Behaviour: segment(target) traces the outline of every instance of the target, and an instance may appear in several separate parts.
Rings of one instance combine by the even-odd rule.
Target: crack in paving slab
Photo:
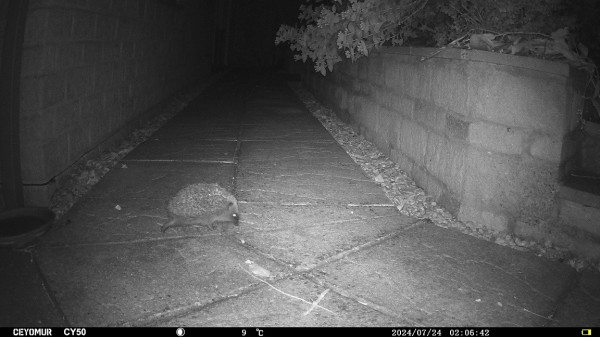
[[[317,283],[301,274],[296,274],[251,290],[232,300],[226,300],[208,306],[189,315],[174,318],[170,320],[155,322],[151,325],[186,326],[323,326],[406,326],[410,323],[401,317],[387,315],[340,295],[321,286]],[[318,304],[330,310],[309,310],[315,301],[307,300],[314,298],[319,300]]]
[[[310,196],[307,196],[299,194],[291,193],[286,193],[278,191],[269,190],[261,189],[240,189],[237,191],[242,192],[251,192],[255,191],[268,193],[275,194],[284,195],[288,196],[304,198],[308,199],[319,200],[324,201],[328,199],[324,198]]]
[[[166,162],[189,163],[210,164],[236,164],[236,162],[232,160],[204,160],[184,159],[125,159],[122,161],[141,162]]]
[[[347,224],[359,222],[365,222],[365,220],[391,219],[401,218],[401,215],[389,215],[385,216],[359,217],[352,219],[347,219],[326,221],[303,226],[302,229],[321,228],[326,229],[327,226],[342,224]],[[275,233],[285,231],[289,231],[289,228],[267,228],[269,229],[254,228],[256,229],[244,230],[244,233]]]
[[[293,178],[307,176],[315,176],[328,178],[332,178],[346,180],[361,182],[367,182],[372,183],[372,180],[368,179],[357,179],[357,178],[341,176],[332,174],[310,173],[283,174],[274,175],[270,173],[252,171],[250,170],[245,170],[243,174],[250,174],[259,175],[264,177],[272,181],[278,178],[287,178],[285,177]],[[271,179],[269,177],[274,177]]]

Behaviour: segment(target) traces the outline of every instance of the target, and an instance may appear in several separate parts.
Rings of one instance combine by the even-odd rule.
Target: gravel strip
[[[307,108],[321,123],[341,146],[362,169],[367,176],[381,186],[387,196],[402,214],[420,219],[428,219],[438,226],[445,228],[452,228],[472,236],[523,251],[530,251],[540,256],[567,263],[578,271],[588,268],[600,270],[600,263],[596,263],[575,257],[567,250],[548,241],[543,244],[533,241],[523,239],[511,234],[498,234],[477,223],[459,221],[448,211],[438,205],[432,196],[416,185],[414,181],[372,143],[357,133],[348,125],[339,119],[331,109],[320,104],[310,92],[303,88],[299,82],[287,82],[290,87]]]

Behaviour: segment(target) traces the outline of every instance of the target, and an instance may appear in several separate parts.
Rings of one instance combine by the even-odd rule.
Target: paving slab
[[[400,223],[413,223],[415,219],[401,214],[392,206],[355,206],[324,204],[272,203],[250,202],[242,201],[240,204],[240,210],[243,215],[240,226],[241,233],[277,231],[284,229],[297,229],[319,226],[325,226],[360,221],[366,222],[378,219],[391,219]]]
[[[266,259],[225,236],[211,235],[189,239],[140,242],[135,244],[117,244],[59,247],[42,247],[37,251],[40,267],[63,311],[73,326],[111,326],[141,322],[154,318],[184,313],[224,298],[234,296],[259,283],[245,271],[245,260],[251,260],[270,270],[274,275],[286,273],[278,265]]]
[[[217,140],[236,141],[238,134],[238,127],[234,124],[215,123],[207,124],[182,124],[168,123],[164,126],[155,132],[151,137],[156,140],[167,139],[184,139],[207,140]]]
[[[338,144],[325,144],[321,148],[313,143],[304,147],[292,144],[298,154],[302,153],[305,158],[300,160],[277,153],[282,149],[274,144],[260,144],[261,146],[247,146],[245,142],[241,149],[253,149],[242,152],[237,187],[238,196],[243,200],[257,202],[273,202],[298,203],[360,205],[393,205],[385,195],[378,185],[360,174],[358,169],[350,174],[346,171],[338,171],[333,167],[324,167],[322,158],[329,158],[328,163],[334,158],[339,162],[352,161],[346,153],[339,153],[337,149]],[[248,154],[253,157],[289,158],[281,165],[276,161],[268,164],[263,161],[243,160]],[[306,168],[313,162],[319,162],[314,168]],[[266,154],[271,151],[276,152],[270,156]],[[279,167],[283,165],[284,169]]]
[[[382,243],[312,271],[313,275],[332,288],[351,297],[385,308],[410,321],[412,325],[441,326],[547,326],[552,324],[558,301],[576,274],[574,270],[563,264],[537,258],[529,253],[522,252],[471,237],[450,229],[445,229],[426,223],[421,223]]]
[[[268,140],[264,141],[252,141],[242,142],[240,150],[240,162],[255,162],[291,160],[302,161],[310,160],[314,162],[351,162],[351,159],[336,142],[332,141],[310,142],[279,140]]]
[[[570,327],[600,327],[600,273],[586,270],[578,274],[575,281],[569,288],[565,289],[565,297],[554,316],[551,326]]]
[[[272,85],[263,85],[261,84],[249,86],[248,91],[248,103],[260,103],[269,104],[273,102],[282,102],[286,103],[291,102],[299,102],[298,97],[292,91],[288,90],[282,90],[282,86]]]
[[[150,161],[177,161],[200,162],[233,162],[236,151],[237,142],[229,140],[199,140],[191,142],[189,139],[180,139],[176,138],[170,139],[157,139],[151,138],[139,146],[127,155],[123,160]]]
[[[237,97],[233,99],[228,96],[221,96],[206,98],[199,98],[192,102],[182,111],[172,118],[168,123],[172,125],[201,125],[224,124],[236,124],[239,118],[240,112],[243,108],[243,103],[240,99],[243,97]]]
[[[198,126],[221,125],[237,125],[239,117],[231,111],[227,112],[225,107],[221,107],[215,112],[211,111],[207,111],[203,113],[189,113],[185,114],[181,113],[173,117],[169,122],[172,125],[177,126],[200,125]]]
[[[240,122],[243,125],[257,125],[269,126],[273,128],[278,128],[282,130],[286,130],[292,128],[305,128],[313,126],[315,128],[323,128],[315,118],[309,115],[308,111],[302,114],[284,115],[274,115],[273,113],[266,111],[260,111],[256,110],[251,113],[244,114]]]
[[[239,163],[239,167],[243,169],[238,173],[240,177],[248,175],[247,179],[252,179],[252,175],[265,175],[284,176],[294,172],[298,175],[303,174],[308,175],[336,177],[342,179],[363,181],[371,181],[357,165],[351,160],[347,160],[348,158],[344,160],[336,162],[332,161],[312,161],[290,160],[283,160],[261,161],[249,160]],[[265,170],[268,172],[263,172]]]
[[[273,122],[269,124],[249,124],[243,125],[242,131],[240,137],[240,141],[281,140],[312,142],[331,142],[331,137],[328,133],[324,133],[315,127],[312,123],[291,123],[287,122],[283,123],[277,123]]]
[[[409,322],[400,317],[385,314],[328,290],[301,276],[292,276],[269,285],[265,285],[251,292],[246,293],[238,297],[217,303],[185,316],[169,320],[158,321],[152,325],[159,326],[176,326],[223,327],[238,326],[247,327],[251,326],[266,327],[349,327],[408,326]],[[310,310],[312,303],[324,292],[323,298],[318,302],[320,306]]]
[[[297,227],[282,230],[268,231],[242,232],[242,236],[246,243],[274,259],[283,263],[299,271],[306,271],[329,260],[336,259],[349,253],[370,245],[377,244],[381,239],[392,236],[416,223],[416,219],[408,219],[397,214],[375,217],[365,220],[350,220],[331,223],[319,223],[313,226]]]
[[[249,102],[246,108],[246,112],[248,115],[252,115],[255,113],[259,113],[275,115],[284,116],[289,117],[293,115],[303,115],[307,113],[306,109],[302,106],[299,106],[296,102],[291,103],[288,101],[279,101],[279,102],[267,99],[263,100],[270,103],[265,104],[259,101],[257,102]]]
[[[0,247],[0,300],[0,327],[20,326],[35,327],[58,327],[66,325],[62,314],[46,291],[45,282],[30,252],[26,251],[19,251],[6,247]]]

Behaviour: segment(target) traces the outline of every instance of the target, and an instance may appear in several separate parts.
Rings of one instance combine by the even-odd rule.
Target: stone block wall
[[[573,87],[569,67],[563,64],[529,58],[477,51],[447,50],[428,58],[436,50],[429,48],[389,48],[354,63],[348,61],[337,65],[333,72],[323,77],[308,66],[303,73],[303,81],[318,96],[334,108],[338,114],[368,139],[372,141],[442,205],[463,221],[471,221],[497,232],[527,233],[533,227],[549,230],[557,224],[557,194],[566,162],[574,157],[576,150],[569,137],[577,124],[576,112],[582,103]]]
[[[208,74],[211,65],[212,47],[212,18],[214,1],[187,1],[184,8],[175,1],[154,0],[30,0],[23,52],[21,94],[21,141],[22,173],[27,204],[46,205],[52,192],[52,181],[77,160],[109,138],[140,121],[150,118],[154,108],[175,93]]]
[[[600,124],[597,123],[587,122],[585,128],[586,135],[583,140],[581,146],[581,150],[579,156],[580,167],[584,170],[590,173],[595,174],[600,176]]]

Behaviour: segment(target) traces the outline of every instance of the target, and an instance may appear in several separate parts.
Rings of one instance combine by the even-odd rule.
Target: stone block
[[[416,123],[405,119],[400,126],[400,129],[398,135],[398,142],[400,150],[410,158],[418,165],[425,167],[426,154],[427,148],[428,131]]]
[[[369,75],[368,66],[369,66],[368,59],[363,57],[364,58],[360,58],[357,60],[355,62],[357,66],[357,71],[358,79],[363,80],[367,80]]]
[[[477,203],[469,201],[463,201],[458,212],[458,219],[465,222],[471,221],[488,229],[496,233],[506,233],[510,232],[510,223],[509,216],[502,212],[486,210],[483,206]]]
[[[399,80],[401,83],[402,92],[415,99],[420,99],[426,102],[430,102],[431,100],[430,94],[432,85],[436,85],[431,80],[431,76],[432,69],[420,63],[409,63],[407,64],[400,64],[399,68],[400,70]]]
[[[429,172],[424,177],[423,182],[422,180],[420,187],[424,189],[430,195],[436,200],[442,196],[447,190],[443,183]]]
[[[381,55],[371,55],[367,58],[368,60],[368,81],[380,87],[385,85],[384,75],[384,71],[383,58]]]
[[[376,110],[377,112],[377,123],[375,131],[379,136],[383,140],[381,141],[385,140],[386,148],[381,150],[389,156],[389,148],[397,146],[395,140],[397,135],[397,131],[395,129],[396,121],[398,117],[396,113],[392,110],[388,109],[384,107],[380,107]]]
[[[425,167],[430,173],[445,184],[450,191],[458,195],[462,193],[465,179],[466,169],[466,145],[450,141],[446,137],[430,132],[428,135],[426,152],[425,157]]]
[[[469,128],[471,123],[467,121],[460,117],[460,115],[455,115],[450,112],[445,112],[445,129],[447,136],[455,138],[459,140],[464,140],[468,139],[469,133]]]
[[[569,200],[561,199],[560,204],[560,211],[559,216],[564,222],[570,226],[578,228],[592,234],[600,240],[600,209],[598,208],[587,206]]]
[[[497,210],[515,216],[528,216],[546,218],[556,208],[555,201],[555,196],[558,191],[558,166],[545,165],[537,161],[515,156],[506,156],[478,150],[470,146],[466,159],[466,168],[463,198],[471,200],[476,200]]]
[[[351,103],[349,106],[349,112],[352,117],[356,122],[360,116],[361,112],[363,108],[362,107],[365,103],[366,105],[366,100],[364,97],[351,94],[352,100],[351,98]]]
[[[529,148],[529,153],[534,157],[542,159],[548,161],[558,163],[562,160],[562,154],[563,144],[560,140],[554,137],[547,135],[536,135],[531,144]]]
[[[544,133],[562,136],[569,131],[565,116],[568,107],[566,78],[558,75],[547,74],[531,70],[498,65],[471,63],[467,69],[469,73],[468,92],[468,108],[470,116],[486,120],[509,127],[529,128]]]
[[[395,55],[387,54],[383,54],[383,59],[384,85],[391,90],[396,90],[400,86],[399,75],[399,68],[396,59]]]
[[[390,159],[396,163],[402,170],[409,174],[412,172],[414,165],[415,165],[413,160],[411,159],[406,155],[402,153],[400,149],[396,146],[396,148],[392,149],[390,152]]]
[[[377,127],[377,116],[379,113],[379,107],[376,103],[369,99],[365,99],[361,105],[361,109],[358,116],[356,118],[357,122],[362,126],[369,130],[369,132],[374,132]]]
[[[527,136],[523,130],[511,127],[483,122],[474,122],[469,125],[468,136],[468,140],[470,144],[480,147],[484,150],[488,150],[505,154],[515,154],[520,155],[523,151],[523,144]]]
[[[432,63],[433,67],[430,78],[431,84],[429,87],[431,91],[429,95],[431,102],[438,106],[452,111],[460,115],[466,116],[468,112],[467,109],[468,85],[468,75],[466,71],[466,64],[462,61],[443,59],[437,59]]]
[[[391,106],[394,110],[398,112],[405,118],[414,119],[414,114],[415,100],[405,95],[401,94],[393,94],[392,97],[392,101]]]
[[[485,205],[501,205],[513,212],[517,211],[517,204],[520,198],[519,193],[519,184],[511,173],[517,165],[516,160],[485,152],[481,152],[471,148],[467,155],[465,184],[463,192],[466,201],[474,200],[478,201]]]
[[[445,118],[445,112],[433,104],[429,102],[425,101],[421,99],[415,99],[413,109],[413,120],[419,123],[427,129],[434,130],[439,132],[443,132],[446,123]]]
[[[409,173],[410,176],[418,187],[423,188],[426,184],[429,174],[426,169],[422,166],[415,164],[412,169]]]
[[[455,194],[446,189],[437,199],[437,203],[451,213],[452,215],[457,216],[460,210],[461,202],[460,198]]]

